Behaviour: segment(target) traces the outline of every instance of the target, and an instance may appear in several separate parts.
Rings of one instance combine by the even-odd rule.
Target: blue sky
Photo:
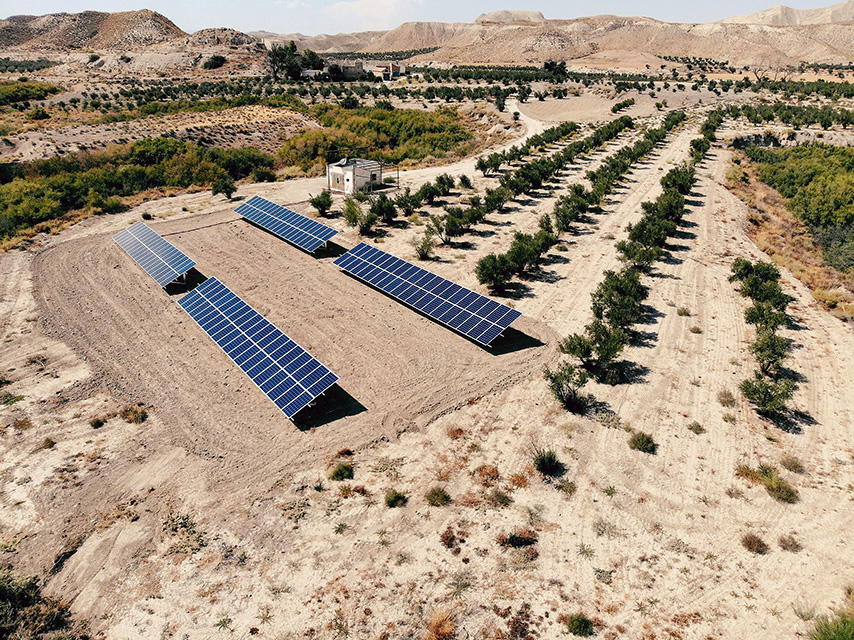
[[[198,2],[155,0],[68,0],[64,2],[53,0],[3,0],[0,9],[2,17],[19,14],[38,15],[61,12],[78,12],[86,10],[118,11],[148,8],[164,14],[185,31],[191,32],[208,27],[230,27],[243,31],[264,30],[279,33],[317,34],[389,29],[409,21],[472,22],[480,13],[502,9],[540,10],[548,19],[567,19],[598,14],[629,16],[641,15],[672,22],[707,22],[769,8],[778,0],[726,0],[710,3],[647,0],[643,2],[608,0],[593,3],[576,0],[540,0],[533,2],[504,3],[500,0],[382,0],[202,0]],[[800,0],[790,6],[799,9],[817,8],[833,4],[832,0]]]

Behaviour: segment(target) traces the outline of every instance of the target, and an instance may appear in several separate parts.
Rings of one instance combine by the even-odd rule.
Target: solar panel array
[[[191,269],[196,263],[163,238],[144,223],[140,221],[114,236],[113,240],[132,258],[163,288],[168,284]]]
[[[290,418],[306,406],[335,383],[338,377],[215,278],[210,278],[179,300],[179,304],[272,401]]]
[[[488,345],[520,316],[520,312],[438,276],[426,270],[366,244],[361,243],[335,261],[337,266],[438,321],[484,345]]]
[[[313,252],[337,234],[336,230],[291,210],[276,204],[259,196],[254,196],[235,210],[238,214],[276,235],[309,252]]]

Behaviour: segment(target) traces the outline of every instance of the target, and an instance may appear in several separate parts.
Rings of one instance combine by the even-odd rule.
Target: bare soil
[[[744,301],[727,280],[734,257],[763,258],[748,236],[747,206],[724,187],[730,152],[718,145],[701,166],[685,222],[650,278],[650,317],[641,342],[625,354],[639,372],[636,384],[589,388],[608,419],[572,416],[555,404],[542,377],[542,368],[557,362],[556,340],[590,321],[589,296],[607,269],[619,267],[614,247],[668,168],[684,160],[704,114],[694,111],[690,121],[636,167],[598,213],[551,252],[541,272],[519,283],[506,299],[525,315],[495,351],[484,350],[338,271],[331,263],[338,248],[314,258],[241,221],[227,201],[204,192],[157,200],[118,216],[91,218],[24,251],[0,255],[3,279],[0,370],[11,382],[1,390],[24,398],[1,409],[2,557],[21,571],[46,574],[60,550],[74,551],[46,584],[106,638],[213,637],[229,628],[242,637],[419,638],[434,612],[453,613],[459,637],[500,637],[524,601],[532,606],[531,626],[545,638],[565,635],[557,616],[582,611],[595,620],[600,637],[744,638],[786,637],[809,628],[794,611],[828,611],[854,573],[854,552],[848,515],[854,494],[854,442],[851,438],[854,346],[851,328],[828,314],[790,274],[784,273],[784,290],[796,297],[785,336],[793,341],[792,369],[802,377],[794,402],[801,417],[784,429],[761,420],[738,396],[737,384],[752,373]],[[341,390],[318,403],[314,428],[301,430],[282,415],[175,304],[178,292],[163,293],[110,239],[146,211],[156,217],[151,226],[197,260],[199,273],[218,277],[338,374]],[[557,195],[634,135],[626,134],[566,171],[553,191],[519,201],[455,245],[438,247],[430,270],[476,288],[472,267],[480,256],[509,247],[513,231],[531,231]],[[807,473],[780,472],[800,491],[800,503],[785,506],[734,475],[736,464],[776,464],[788,452],[803,461]],[[305,198],[324,187],[322,178],[240,186],[238,198],[258,193],[308,213]],[[576,491],[560,491],[532,469],[532,453],[537,446],[555,449]],[[389,227],[372,240],[385,250],[411,260],[409,241],[423,230],[415,221]],[[471,158],[455,166],[405,172],[403,183],[415,185],[444,172],[474,176],[476,189],[495,185],[497,179],[475,176]],[[88,420],[137,402],[147,405],[150,418],[139,426],[114,417],[95,430]],[[519,526],[537,531],[536,554],[502,548],[495,539]],[[628,448],[629,429],[649,432],[660,446],[654,457]],[[764,557],[749,553],[739,542],[745,532],[758,533],[773,549]],[[447,507],[429,507],[423,495],[436,484],[446,486],[454,501]],[[332,463],[351,461],[356,477],[339,483],[325,477]],[[778,548],[777,538],[793,532],[805,548],[796,555]],[[391,487],[409,495],[406,505],[388,509],[383,498]],[[341,250],[360,239],[335,216]],[[196,528],[164,526],[170,513],[188,515]],[[724,389],[736,394],[735,407],[723,407],[716,398]],[[532,131],[544,127],[522,108],[522,121]],[[439,540],[450,527],[458,552]],[[687,428],[695,420],[706,429],[699,436]]]

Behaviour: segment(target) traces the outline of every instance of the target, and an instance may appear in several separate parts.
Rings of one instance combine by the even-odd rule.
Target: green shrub
[[[574,413],[580,414],[585,412],[590,402],[590,395],[581,393],[582,388],[588,381],[589,377],[586,371],[577,368],[568,363],[564,363],[555,371],[545,368],[544,376],[548,383],[550,389],[555,397],[565,408]]]
[[[654,441],[651,435],[643,432],[636,432],[630,437],[629,442],[630,448],[636,450],[649,454],[655,454],[657,450],[657,445]]]
[[[508,535],[503,533],[497,536],[497,541],[500,546],[514,548],[519,548],[531,546],[538,542],[538,535],[534,530],[526,528],[518,528]]]
[[[354,469],[352,465],[345,463],[338,463],[328,474],[329,479],[336,481],[341,481],[354,478]]]
[[[227,61],[225,57],[221,55],[214,55],[209,58],[203,63],[203,68],[207,70],[211,70],[219,68],[223,66]]]
[[[42,595],[38,581],[35,577],[27,578],[19,577],[7,569],[1,569],[0,577],[0,637],[5,638],[37,639],[62,637],[67,640],[80,640],[89,636],[72,627],[70,612],[68,606],[56,599]]]
[[[452,501],[451,497],[445,488],[440,486],[435,486],[428,491],[425,496],[428,503],[432,506],[445,506],[451,503]]]
[[[536,470],[544,476],[552,478],[557,478],[563,476],[566,472],[566,467],[558,458],[556,453],[550,449],[536,449],[534,453],[534,466]]]
[[[404,494],[393,488],[387,491],[385,495],[385,505],[390,508],[395,508],[403,506],[408,502],[408,497]]]
[[[317,211],[322,218],[331,209],[333,202],[331,194],[329,190],[324,189],[317,196],[310,196],[309,202]]]
[[[746,399],[754,405],[758,413],[770,417],[774,417],[784,413],[788,410],[788,403],[794,392],[794,383],[788,379],[783,379],[776,381],[771,380],[763,376],[760,372],[756,370],[754,378],[745,380],[738,387]]]
[[[397,214],[397,209],[394,202],[384,194],[380,194],[370,203],[370,212],[375,215],[383,222],[387,224],[393,221]]]
[[[784,479],[780,477],[776,468],[771,466],[764,465],[760,465],[758,472],[768,494],[778,501],[791,504],[799,501],[799,493]]]
[[[578,613],[568,617],[565,621],[566,626],[569,633],[576,636],[586,637],[594,635],[594,627],[593,622],[581,613]]]
[[[854,613],[850,612],[840,612],[832,616],[819,616],[815,621],[813,629],[809,633],[810,640],[851,640],[854,636]]]
[[[411,240],[411,244],[419,260],[427,260],[431,258],[435,245],[433,234],[429,228],[422,235]]]

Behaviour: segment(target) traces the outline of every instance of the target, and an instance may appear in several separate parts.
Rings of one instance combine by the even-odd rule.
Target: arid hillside
[[[637,17],[598,16],[573,20],[549,20],[541,23],[487,24],[421,22],[404,24],[389,32],[364,49],[371,52],[433,47],[441,49],[417,59],[473,64],[540,64],[550,59],[569,60],[599,52],[619,49],[656,55],[703,57],[726,60],[736,65],[746,65],[769,59],[787,63],[804,61],[831,62],[847,61],[854,56],[854,24],[833,24],[790,27],[732,24],[675,24]]]
[[[166,17],[154,11],[142,10],[137,11],[110,13],[88,11],[76,14],[60,13],[41,16],[14,16],[0,22],[0,47],[25,46],[33,50],[116,49],[123,49],[151,45],[187,35]]]
[[[808,10],[798,10],[784,5],[780,5],[769,9],[746,15],[727,18],[720,22],[724,23],[756,24],[779,26],[791,26],[854,22],[854,1],[849,0],[827,7]]]

